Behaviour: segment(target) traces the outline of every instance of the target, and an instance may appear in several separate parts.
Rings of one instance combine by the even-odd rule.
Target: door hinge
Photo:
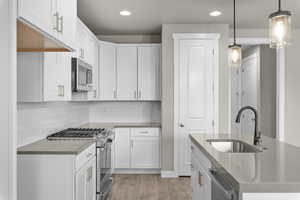
[[[212,49],[212,55],[216,54],[215,53],[214,49]]]
[[[212,125],[214,128],[215,123],[213,119],[212,121]]]
[[[214,84],[212,84],[212,90],[214,93]]]

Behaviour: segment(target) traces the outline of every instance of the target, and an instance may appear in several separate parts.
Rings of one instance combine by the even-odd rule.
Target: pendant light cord
[[[279,0],[278,2],[278,6],[280,12],[281,10],[281,0]]]
[[[236,8],[235,1],[237,0],[233,0],[233,7],[234,11],[233,12],[233,19],[234,25],[233,23],[234,27],[234,45],[236,45]]]

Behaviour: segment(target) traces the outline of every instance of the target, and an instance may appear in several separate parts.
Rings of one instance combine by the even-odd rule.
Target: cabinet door
[[[192,188],[193,194],[192,195],[193,199],[211,199],[211,180],[209,176],[207,171],[204,170],[204,169],[199,162],[199,161],[193,158],[192,161],[192,168],[191,172],[192,176],[191,178]]]
[[[73,48],[75,41],[76,24],[77,16],[77,0],[56,0],[57,2],[57,11],[59,15],[58,22],[58,35],[59,39],[69,46]]]
[[[91,59],[91,64],[93,68],[93,78],[92,76],[93,82],[93,87],[92,91],[89,92],[88,97],[90,100],[94,100],[99,98],[99,93],[98,95],[99,87],[98,89],[99,83],[98,84],[99,76],[99,70],[98,55],[99,57],[98,48],[98,41],[93,38],[92,42],[91,51],[92,56]]]
[[[131,147],[130,140],[130,128],[117,128],[115,132],[115,144],[114,142],[115,150],[115,155],[114,153],[115,161],[115,168],[130,168],[130,151]]]
[[[131,167],[134,168],[146,169],[149,168],[160,168],[160,146],[159,137],[150,137],[144,136],[146,137],[132,137],[131,140]]]
[[[89,62],[87,61],[87,57],[88,53],[87,52],[89,40],[87,30],[86,32],[85,25],[79,20],[81,19],[77,18],[76,29],[77,30],[76,33],[77,51],[77,57],[86,62]]]
[[[55,35],[56,31],[54,30],[56,26],[55,15],[56,10],[55,9],[55,1],[57,0],[18,0],[18,17],[22,19],[34,26],[51,35]]]
[[[137,100],[137,48],[135,47],[121,46],[122,47],[117,47],[117,99],[120,100]]]
[[[100,43],[99,48],[99,99],[102,100],[115,100],[116,98],[116,49],[114,44],[106,43]]]
[[[75,187],[75,200],[95,200],[96,198],[96,159],[95,157],[92,159],[86,164],[78,171],[77,170],[76,175],[75,180],[76,178]]]
[[[160,46],[150,46],[146,47],[139,47],[138,50],[138,99],[141,100],[160,100],[160,81],[161,83],[160,76],[160,66],[161,61],[160,57],[161,53]]]
[[[44,53],[44,85],[43,89],[44,93],[44,101],[58,101],[63,100],[63,96],[62,93],[63,87],[61,79],[62,79],[61,71],[59,63],[60,58],[57,53],[53,52],[46,52],[48,53]]]
[[[60,76],[59,78],[60,86],[62,87],[60,92],[63,99],[64,100],[69,101],[67,100],[71,100],[72,93],[71,82],[71,53],[65,52],[60,52],[62,53],[57,53],[58,58],[59,76]]]

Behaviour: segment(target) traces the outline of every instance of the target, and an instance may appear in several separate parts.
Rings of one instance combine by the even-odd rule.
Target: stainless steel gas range
[[[97,168],[96,173],[96,192],[97,200],[105,200],[109,198],[111,194],[112,186],[112,180],[111,157],[111,146],[114,139],[114,133],[111,129],[99,128],[94,129],[88,128],[70,128],[51,135],[46,138],[52,140],[96,140],[96,164]]]

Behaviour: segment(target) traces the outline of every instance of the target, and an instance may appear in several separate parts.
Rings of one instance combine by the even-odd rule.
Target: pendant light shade
[[[241,66],[242,58],[242,50],[241,45],[235,44],[229,46],[229,66],[234,67],[239,67]]]
[[[234,42],[233,44],[229,46],[229,66],[234,67],[239,67],[241,66],[242,58],[242,50],[241,45],[237,44],[236,43],[236,13],[235,4],[235,0],[233,0],[233,16],[234,34]]]
[[[290,44],[291,32],[291,12],[287,11],[282,11],[281,8],[281,0],[279,0],[279,8],[277,12],[272,13],[269,17],[269,25],[270,33],[269,31],[270,37],[270,47],[273,48],[282,48],[289,44]]]

